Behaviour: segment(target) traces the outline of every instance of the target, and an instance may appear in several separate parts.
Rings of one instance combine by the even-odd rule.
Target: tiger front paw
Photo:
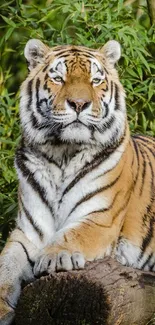
[[[80,253],[79,252],[75,252],[71,254],[67,251],[62,251],[58,253],[59,254],[53,253],[43,254],[39,256],[38,257],[34,266],[34,272],[35,276],[39,276],[43,274],[49,274],[53,272],[54,271],[58,272],[61,271],[66,271],[82,269],[84,268],[85,262],[84,256]]]

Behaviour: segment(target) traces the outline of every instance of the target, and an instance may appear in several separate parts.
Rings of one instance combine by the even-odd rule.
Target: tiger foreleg
[[[34,280],[33,268],[34,262],[35,257],[39,250],[27,239],[22,231],[17,229],[12,232],[10,237],[7,242],[7,243],[0,256],[0,324],[5,325],[10,324],[14,316],[14,310],[16,306],[21,291],[21,287],[22,281],[29,282]]]
[[[34,268],[34,273],[38,275],[44,272],[51,273],[52,271],[56,271],[77,269],[83,268],[85,264],[85,261],[91,261],[97,259],[102,258],[106,255],[111,255],[119,234],[119,227],[115,225],[105,226],[105,228],[103,224],[95,223],[92,219],[92,221],[83,222],[78,226],[76,226],[71,229],[65,231],[65,229],[58,232],[55,237],[52,245],[44,248],[36,261]]]

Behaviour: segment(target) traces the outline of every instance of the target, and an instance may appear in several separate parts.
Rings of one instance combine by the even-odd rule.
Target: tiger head
[[[69,143],[85,143],[106,145],[118,141],[124,132],[126,122],[125,93],[119,80],[117,72],[115,68],[115,63],[119,60],[121,52],[119,43],[113,40],[108,42],[101,49],[96,50],[81,46],[75,46],[69,45],[50,48],[45,45],[39,40],[33,39],[26,44],[24,53],[29,65],[30,73],[22,85],[21,90],[21,97],[20,110],[21,120],[24,132],[27,138],[30,142],[43,143],[47,141],[57,140]]]

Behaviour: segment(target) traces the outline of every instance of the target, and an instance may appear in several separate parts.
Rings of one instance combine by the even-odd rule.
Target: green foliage
[[[18,90],[21,83],[26,76],[27,70],[23,54],[24,46],[28,39],[33,38],[39,38],[51,46],[59,44],[74,44],[83,45],[96,48],[101,46],[110,39],[116,39],[122,44],[122,57],[119,63],[119,72],[121,80],[126,90],[127,96],[127,106],[130,125],[132,132],[146,133],[151,135],[155,135],[155,101],[154,83],[155,69],[153,58],[155,55],[155,40],[154,27],[150,26],[150,22],[146,7],[142,8],[144,10],[138,21],[136,18],[136,11],[135,7],[125,5],[125,1],[121,0],[67,0],[47,0],[49,1],[29,0],[5,0],[0,7],[0,30],[1,68],[0,75],[1,99],[0,112],[1,120],[0,124],[1,144],[1,173],[0,182],[1,186],[0,201],[1,205],[0,228],[1,235],[0,240],[1,246],[6,238],[9,230],[13,225],[13,221],[16,214],[17,203],[17,182],[13,162],[15,148],[18,142],[20,132],[19,127],[18,104]]]
[[[1,99],[0,111],[1,121],[0,128],[1,140],[0,138],[1,144],[1,151],[0,168],[1,172],[0,179],[0,188],[1,186],[0,199],[1,210],[0,221],[0,230],[3,235],[0,239],[2,242],[0,246],[2,245],[4,240],[7,238],[9,230],[12,225],[16,215],[17,205],[16,203],[17,199],[17,191],[16,186],[17,188],[16,175],[15,170],[13,166],[14,164],[14,156],[15,148],[18,142],[19,135],[19,131],[18,104],[15,96],[13,97],[9,95],[7,89],[4,88],[2,92]]]

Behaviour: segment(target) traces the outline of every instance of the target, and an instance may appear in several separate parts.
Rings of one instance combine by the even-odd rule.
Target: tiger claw
[[[44,254],[40,255],[36,261],[34,268],[34,273],[37,277],[38,276],[45,273],[48,274],[52,273],[54,271],[60,272],[61,271],[66,271],[82,269],[84,268],[85,262],[84,256],[80,253],[79,252],[75,252],[72,254],[66,251],[61,251],[57,254],[52,254],[54,253],[48,254]]]

